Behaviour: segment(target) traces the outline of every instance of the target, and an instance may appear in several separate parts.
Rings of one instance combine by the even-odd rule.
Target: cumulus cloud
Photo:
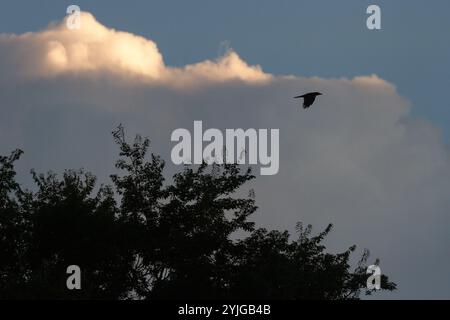
[[[206,61],[187,66],[183,69],[169,68],[164,64],[163,58],[155,42],[133,34],[108,28],[98,22],[93,15],[87,12],[82,12],[80,17],[81,25],[80,29],[68,29],[65,20],[59,23],[49,25],[46,29],[38,32],[31,32],[20,35],[0,35],[0,42],[1,53],[3,57],[0,66],[3,72],[8,72],[9,77],[42,78],[53,77],[57,75],[84,73],[94,75],[99,72],[109,72],[128,77],[142,77],[145,81],[162,82],[171,85],[187,85],[197,78],[220,82],[232,79],[238,79],[248,82],[261,82],[269,80],[270,76],[264,73],[259,66],[248,66],[232,49],[216,61]]]
[[[232,50],[217,59],[177,68],[167,66],[155,43],[142,37],[104,27],[89,14],[82,14],[82,29],[77,31],[66,30],[64,24],[54,24],[39,32],[16,35],[0,35],[0,153],[4,154],[18,146],[26,151],[19,168],[25,174],[32,166],[39,171],[84,167],[99,175],[101,181],[108,181],[117,152],[109,133],[118,123],[123,123],[130,134],[139,133],[150,137],[154,151],[170,160],[170,133],[177,128],[192,128],[194,120],[202,120],[204,128],[280,128],[280,172],[274,176],[258,176],[254,183],[259,210],[255,217],[258,224],[272,228],[287,228],[291,230],[297,221],[312,223],[319,229],[331,221],[336,227],[328,245],[335,250],[355,243],[371,249],[373,254],[382,259],[382,271],[390,274],[401,288],[395,297],[450,298],[448,266],[450,262],[448,233],[450,201],[450,163],[448,147],[441,138],[439,128],[424,120],[411,117],[409,101],[398,94],[394,85],[374,75],[334,79],[271,75],[263,72],[260,67],[247,64]],[[324,92],[311,109],[304,111],[292,97],[307,90]],[[179,169],[168,162],[168,172]]]

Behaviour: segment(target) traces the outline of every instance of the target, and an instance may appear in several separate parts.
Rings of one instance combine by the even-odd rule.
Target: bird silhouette
[[[316,98],[316,96],[321,95],[323,94],[319,92],[309,92],[311,93],[306,93],[306,94],[294,97],[295,99],[299,98],[303,98],[304,99],[303,104],[303,108],[306,109],[310,107],[314,102]]]

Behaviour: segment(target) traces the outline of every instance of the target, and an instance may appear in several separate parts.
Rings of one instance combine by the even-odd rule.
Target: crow
[[[314,102],[316,97],[316,96],[321,95],[323,94],[319,92],[312,92],[299,96],[293,97],[296,98],[304,98],[303,107],[305,109],[309,108]]]

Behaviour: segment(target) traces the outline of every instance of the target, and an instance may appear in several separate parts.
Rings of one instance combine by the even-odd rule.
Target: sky
[[[180,66],[217,56],[226,41],[247,61],[262,65],[269,73],[311,76],[338,77],[374,73],[396,85],[400,93],[412,101],[413,113],[430,119],[439,125],[448,141],[450,137],[450,103],[442,98],[450,81],[450,40],[445,33],[450,27],[450,4],[447,0],[376,1],[356,0],[340,1],[318,0],[312,1],[279,0],[215,1],[201,0],[179,1],[173,0],[129,1],[125,2],[114,0],[80,1],[43,0],[39,1],[3,0],[0,12],[0,32],[20,33],[45,27],[51,21],[60,19],[68,5],[77,4],[84,10],[92,12],[100,20],[115,28],[141,35],[156,41],[168,65]],[[378,4],[382,10],[382,31],[370,32],[365,28],[366,9],[369,4]]]
[[[139,133],[151,138],[154,151],[170,159],[170,133],[177,128],[192,128],[193,120],[203,120],[205,127],[226,128],[280,128],[280,172],[274,176],[258,176],[254,183],[259,210],[255,219],[260,226],[293,230],[297,220],[313,224],[318,231],[332,221],[336,227],[329,241],[330,250],[341,250],[353,244],[370,249],[373,256],[381,258],[381,267],[399,286],[397,293],[381,296],[387,298],[450,298],[450,275],[447,271],[450,260],[448,225],[450,218],[449,104],[445,95],[450,76],[450,41],[444,32],[450,28],[449,1],[344,1],[188,1],[59,1],[1,1],[0,17],[0,154],[18,147],[26,152],[20,163],[23,180],[31,167],[41,171],[85,167],[107,182],[117,151],[109,134],[119,122],[124,124],[130,136]],[[69,31],[62,21],[68,4],[78,4],[84,12],[81,31]],[[309,113],[302,113],[292,96],[308,91],[324,92]],[[366,28],[366,9],[369,4],[379,4],[382,14],[382,30],[370,31]],[[169,165],[168,172],[174,172],[178,167]]]

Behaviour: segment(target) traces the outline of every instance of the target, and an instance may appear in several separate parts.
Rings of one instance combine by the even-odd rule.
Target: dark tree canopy
[[[150,141],[137,136],[132,144],[126,141],[123,129],[119,127],[112,135],[120,149],[120,157],[116,164],[118,173],[111,176],[112,186],[97,186],[95,175],[81,171],[67,170],[60,177],[52,172],[45,174],[32,173],[36,188],[31,191],[23,188],[15,179],[14,162],[20,158],[22,151],[14,151],[10,156],[0,157],[0,299],[177,299],[252,298],[275,299],[359,299],[362,293],[371,294],[372,290],[366,290],[368,252],[364,251],[358,264],[353,269],[349,262],[350,256],[355,250],[354,246],[339,254],[327,253],[322,241],[332,229],[331,225],[317,235],[312,235],[312,226],[297,225],[297,236],[286,232],[256,228],[249,218],[257,209],[252,192],[246,197],[236,196],[248,180],[255,179],[250,170],[232,164],[191,167],[187,166],[169,182],[164,180],[164,160],[152,154],[147,158]],[[82,271],[82,290],[68,290],[66,286],[66,268],[70,265],[79,265]],[[383,274],[381,284],[383,290],[394,291],[395,285]],[[236,238],[236,231],[245,236]]]

